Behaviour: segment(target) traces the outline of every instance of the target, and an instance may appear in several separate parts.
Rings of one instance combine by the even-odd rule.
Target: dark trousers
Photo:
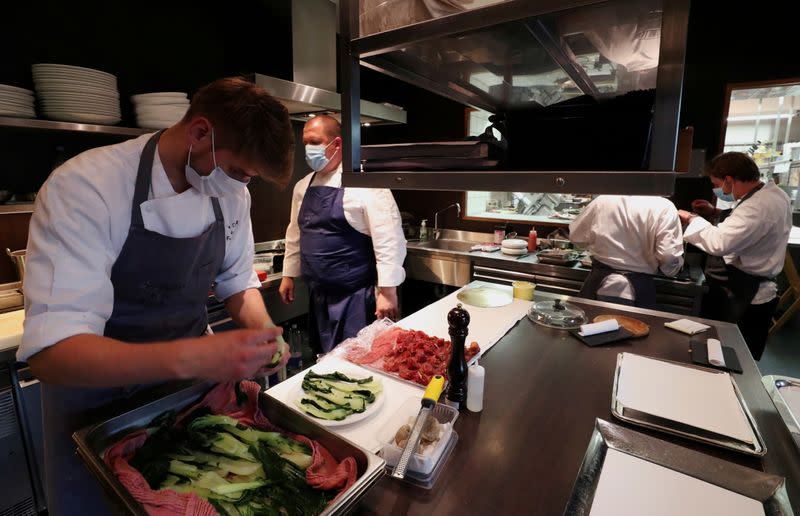
[[[760,360],[765,347],[769,330],[772,324],[772,317],[778,302],[778,297],[766,303],[755,305],[751,304],[746,310],[737,324],[755,360]]]

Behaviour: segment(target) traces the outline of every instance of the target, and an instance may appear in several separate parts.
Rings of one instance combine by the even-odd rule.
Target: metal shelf
[[[21,203],[19,204],[10,204],[0,205],[0,214],[25,213],[33,213],[34,209],[34,203]]]
[[[14,128],[28,130],[57,131],[66,132],[89,133],[112,136],[135,137],[154,131],[146,129],[93,124],[87,124],[35,119],[28,119],[8,117],[0,117],[0,128]]]
[[[378,55],[400,49],[412,43],[458,34],[491,26],[583,6],[601,3],[606,0],[541,0],[534,2],[522,0],[504,2],[456,14],[433,19],[365,36],[352,39],[351,48],[354,54],[362,58]]]
[[[486,170],[484,171],[407,171],[343,173],[342,185],[348,187],[375,188],[386,188],[400,190],[473,191],[572,193],[615,194],[620,193],[620,185],[624,183],[624,193],[631,195],[673,195],[676,173],[672,172],[633,171],[508,171]]]

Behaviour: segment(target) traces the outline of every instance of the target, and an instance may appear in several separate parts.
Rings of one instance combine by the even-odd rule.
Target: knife
[[[412,455],[419,443],[424,426],[432,410],[435,406],[444,388],[444,377],[441,375],[437,375],[432,378],[427,387],[421,401],[421,407],[406,445],[403,450],[399,460],[391,476],[398,479],[404,479],[409,462]]]

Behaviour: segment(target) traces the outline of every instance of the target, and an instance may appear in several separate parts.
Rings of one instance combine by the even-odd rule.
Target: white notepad
[[[730,437],[749,444],[755,444],[755,435],[737,397],[729,374],[724,372],[707,371],[624,352],[617,388],[617,400],[625,407]]]
[[[708,330],[710,326],[687,319],[681,319],[665,323],[665,327],[673,329],[687,334],[692,335]]]
[[[745,516],[761,516],[765,514],[762,504],[758,501],[720,487],[616,450],[612,449],[607,451],[590,512],[590,516],[671,516],[675,515],[688,516],[730,515]]]

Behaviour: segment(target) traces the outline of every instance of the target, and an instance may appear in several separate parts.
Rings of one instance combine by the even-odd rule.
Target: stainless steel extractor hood
[[[291,81],[255,73],[252,80],[283,102],[294,120],[305,121],[317,114],[330,114],[338,119],[341,108],[340,94],[336,92],[337,75],[336,62],[337,6],[329,0],[292,0],[292,31],[293,77]],[[407,123],[406,111],[395,105],[361,100],[361,124],[391,124]]]
[[[333,91],[295,82],[288,81],[260,74],[254,74],[254,83],[266,89],[286,106],[292,118],[300,121],[304,121],[317,114],[330,114],[338,119],[341,108],[340,94]],[[396,106],[361,100],[361,124],[399,124],[406,123],[406,111]]]

